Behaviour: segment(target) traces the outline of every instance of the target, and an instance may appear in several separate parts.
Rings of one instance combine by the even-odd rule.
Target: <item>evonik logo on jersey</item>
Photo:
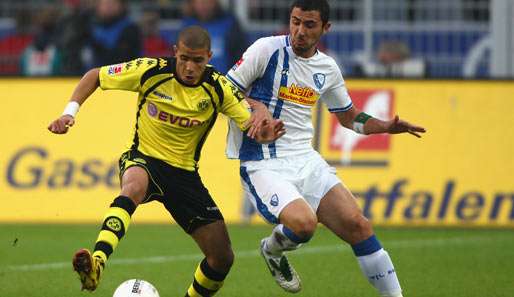
[[[335,115],[331,114],[329,124],[328,150],[331,152],[331,156],[338,156],[338,159],[331,158],[330,163],[341,166],[387,166],[390,147],[391,138],[389,134],[383,134],[365,135],[357,133],[340,125]],[[354,105],[366,113],[376,118],[383,120],[389,120],[393,115],[394,95],[392,90],[349,90]]]
[[[162,122],[166,122],[171,124],[181,126],[179,127],[189,128],[202,125],[204,122],[199,120],[181,116],[171,114],[162,110],[159,110],[157,106],[153,103],[148,103],[147,110],[149,116],[158,120]]]

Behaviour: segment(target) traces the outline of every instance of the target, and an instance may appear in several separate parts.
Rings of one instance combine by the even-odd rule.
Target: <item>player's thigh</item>
[[[212,257],[220,259],[226,262],[232,262],[233,256],[231,245],[228,232],[225,224],[223,220],[219,220],[207,225],[203,225],[195,229],[191,234],[191,236],[195,241],[206,257]]]
[[[291,182],[286,179],[278,172],[274,170],[264,169],[247,171],[246,167],[241,167],[240,172],[242,185],[245,195],[252,203],[263,218],[270,223],[279,224],[282,211],[292,202],[299,199],[303,199],[297,188]],[[307,208],[308,206],[303,200],[303,202]]]
[[[157,195],[162,193],[155,177],[158,175],[156,166],[159,166],[153,160],[137,151],[126,151],[121,157],[119,161],[121,190],[121,195],[126,196],[132,199],[136,205],[149,200],[152,196]]]
[[[373,234],[373,231],[370,222],[364,216],[353,195],[343,184],[339,183],[333,187],[326,194],[321,201],[317,211],[318,220],[338,236],[342,239],[351,244],[355,244],[364,240]]]
[[[164,191],[163,196],[158,198],[174,219],[183,229],[186,233],[191,234],[198,228],[219,221],[223,221],[223,217],[218,207],[207,189],[204,185],[197,171],[190,171],[171,166],[167,166],[164,176],[167,178],[162,183]]]

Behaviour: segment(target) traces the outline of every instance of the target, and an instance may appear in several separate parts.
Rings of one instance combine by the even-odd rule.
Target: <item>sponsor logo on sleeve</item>
[[[118,64],[109,66],[108,71],[108,75],[117,75],[121,73],[123,69],[124,64],[122,63],[120,64]]]
[[[232,68],[232,70],[236,70],[244,61],[244,59],[242,58],[240,59],[236,62]]]

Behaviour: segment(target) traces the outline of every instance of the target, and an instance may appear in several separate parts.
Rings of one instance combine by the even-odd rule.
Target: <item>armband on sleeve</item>
[[[372,116],[369,115],[363,112],[360,112],[355,118],[353,122],[353,130],[358,133],[363,134],[364,134],[364,125]]]

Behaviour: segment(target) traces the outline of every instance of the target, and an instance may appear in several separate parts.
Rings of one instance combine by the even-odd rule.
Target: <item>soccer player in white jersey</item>
[[[318,222],[322,223],[336,235],[351,245],[364,275],[381,296],[399,297],[403,294],[390,257],[375,236],[371,224],[363,215],[353,196],[336,175],[334,171],[312,147],[313,128],[311,118],[312,108],[318,100],[323,101],[344,127],[363,134],[386,133],[394,134],[407,132],[418,137],[425,129],[411,124],[396,117],[388,121],[382,121],[362,112],[354,106],[347,92],[340,70],[333,59],[316,49],[321,36],[329,30],[329,6],[326,0],[297,0],[292,4],[290,12],[290,35],[261,38],[248,48],[242,58],[229,72],[227,77],[252,98],[265,104],[274,118],[282,119],[288,133],[270,145],[258,144],[243,134],[234,125],[230,127],[226,154],[232,158],[239,158],[241,162],[240,175],[245,194],[253,203],[259,212],[267,221],[276,225],[270,236],[261,240],[261,253],[277,283],[288,292],[298,292],[301,288],[300,279],[284,255],[284,251],[294,250],[313,236]]]

